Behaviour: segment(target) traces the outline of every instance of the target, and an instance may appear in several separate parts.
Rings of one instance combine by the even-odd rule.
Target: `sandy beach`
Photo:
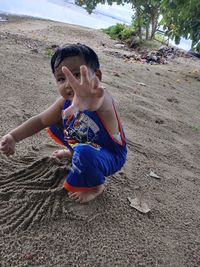
[[[80,267],[147,267],[200,267],[200,60],[192,57],[175,57],[168,60],[168,64],[160,65],[141,64],[137,61],[124,60],[133,52],[125,48],[115,47],[116,42],[101,31],[52,21],[12,16],[5,22],[0,22],[0,137],[24,121],[48,107],[59,97],[50,67],[50,53],[54,47],[69,43],[84,43],[92,47],[99,56],[103,77],[103,84],[116,101],[127,138],[129,152],[126,164],[121,171],[107,178],[105,192],[91,203],[85,205],[77,204],[70,200],[62,185],[70,166],[66,162],[55,159],[50,154],[59,147],[47,135],[44,131],[17,144],[15,156],[7,158],[0,153],[0,266],[5,267],[51,267]],[[139,199],[141,206],[146,204],[151,211],[145,214],[130,206],[129,199]]]

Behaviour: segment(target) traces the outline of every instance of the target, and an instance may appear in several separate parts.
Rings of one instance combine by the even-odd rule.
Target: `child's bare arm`
[[[64,102],[64,98],[59,98],[53,105],[43,112],[31,118],[7,134],[7,135],[3,136],[0,142],[0,150],[2,150],[2,152],[8,156],[14,154],[15,150],[15,146],[16,142],[18,142],[26,138],[35,134],[45,128],[51,124],[59,122],[62,118],[61,113],[61,109]]]
[[[41,113],[31,118],[10,132],[11,136],[12,135],[16,142],[18,142],[26,138],[35,134],[45,128],[51,124],[56,123],[61,120],[61,103],[63,103],[63,99],[59,99],[51,106],[48,109]]]

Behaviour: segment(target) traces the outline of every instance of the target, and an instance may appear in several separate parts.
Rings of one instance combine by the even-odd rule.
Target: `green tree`
[[[113,3],[124,5],[122,4],[128,3],[132,4],[133,14],[133,26],[134,30],[136,30],[139,36],[141,43],[142,41],[143,32],[146,31],[145,37],[146,41],[147,39],[151,39],[153,38],[158,25],[158,16],[159,18],[161,0],[146,0],[148,1],[142,0],[107,0],[109,1],[101,0],[91,0],[93,1],[85,0],[76,0],[75,2],[77,5],[82,6],[87,10],[90,15],[95,8],[96,8],[97,4],[103,4],[108,3],[106,4],[112,5]]]
[[[163,19],[162,18],[162,23],[166,32],[166,33],[170,38],[174,39],[176,44],[179,44],[181,37],[192,40],[192,47],[194,47],[199,42],[200,38],[200,1],[198,0],[163,0],[162,2],[161,11]]]
[[[161,22],[164,27],[167,36],[175,40],[176,45],[180,42],[181,37],[192,40],[192,47],[197,46],[199,42],[200,38],[200,0],[134,0],[91,0],[76,0],[75,3],[80,6],[83,6],[90,14],[96,8],[97,4],[104,4],[106,3],[110,5],[114,3],[121,5],[128,3],[132,4],[133,14],[133,25],[134,29],[136,29],[141,41],[145,31],[145,39],[152,39],[158,26],[158,20],[160,15],[163,17]]]
[[[120,0],[113,1],[111,0],[105,1],[107,0],[95,0],[89,1],[91,0],[75,0],[75,4],[81,6],[82,6],[87,10],[90,15],[94,9],[95,9],[98,4],[106,4],[106,3],[110,5],[114,4],[112,3],[117,3],[118,5],[131,2],[132,1],[124,0],[126,1]]]
[[[128,2],[132,2],[133,8],[134,10],[135,8],[135,13],[133,16],[133,24],[138,30],[141,41],[144,30],[146,32],[145,37],[146,40],[151,39],[153,38],[157,29],[158,25],[158,19],[160,14],[160,10],[161,0],[146,0],[148,1],[142,0],[134,0]]]

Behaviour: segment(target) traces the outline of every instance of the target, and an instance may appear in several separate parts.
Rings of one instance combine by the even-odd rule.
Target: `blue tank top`
[[[63,119],[64,133],[64,137],[66,142],[71,143],[88,143],[99,146],[105,148],[116,155],[125,159],[127,154],[126,139],[120,122],[117,113],[115,109],[116,116],[118,121],[119,128],[119,132],[121,137],[121,142],[116,138],[110,134],[98,112],[93,111],[93,112],[88,111],[80,112],[75,113],[74,115],[66,119]],[[71,101],[66,100],[63,106],[62,111],[71,105]]]

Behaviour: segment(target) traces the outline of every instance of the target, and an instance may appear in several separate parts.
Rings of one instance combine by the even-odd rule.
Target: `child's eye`
[[[59,78],[58,77],[57,82],[61,83],[65,81],[65,78]]]
[[[79,79],[80,77],[80,73],[78,72],[79,73],[75,73],[73,74],[76,79]]]

